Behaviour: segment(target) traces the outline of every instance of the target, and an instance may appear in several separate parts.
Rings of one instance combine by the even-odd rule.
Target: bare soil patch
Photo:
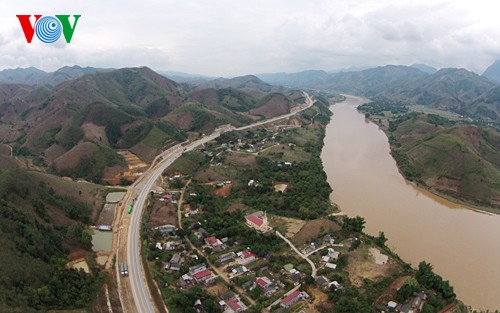
[[[339,230],[340,226],[334,222],[330,220],[326,219],[318,219],[312,220],[307,222],[300,230],[300,231],[293,236],[292,241],[297,245],[302,245],[310,241],[314,238],[317,238],[324,234],[330,233]]]
[[[376,264],[375,260],[369,251],[369,247],[362,245],[361,247],[349,253],[349,256],[347,269],[351,283],[356,287],[363,287],[365,278],[376,282],[384,278],[392,275],[398,271],[399,267],[394,260],[390,259],[383,265]]]
[[[278,94],[274,94],[270,99],[261,106],[257,108],[252,109],[248,112],[252,115],[265,117],[267,119],[288,113],[290,110],[290,103],[288,99],[284,95]]]
[[[94,139],[95,141],[105,143],[103,144],[109,145],[109,143],[105,130],[105,126],[98,126],[92,123],[84,123],[81,127],[85,135],[85,137]]]
[[[223,180],[227,177],[225,177],[216,171],[215,171],[212,167],[205,170],[198,172],[198,173],[196,177],[199,183],[207,183],[219,180]]]
[[[256,167],[257,163],[254,155],[250,155],[241,153],[232,153],[231,155],[227,156],[226,161],[228,163],[231,165],[241,165],[247,167]]]
[[[227,286],[223,283],[221,282],[217,282],[216,284],[211,286],[207,288],[207,293],[211,295],[216,297],[221,296],[228,292],[229,290]]]
[[[215,196],[225,197],[229,196],[229,195],[231,191],[232,185],[230,184],[225,184],[224,186],[219,188],[215,188],[213,192]]]
[[[298,219],[276,216],[270,216],[268,215],[270,219],[270,226],[274,228],[278,228],[285,227],[286,229],[286,233],[284,233],[284,237],[290,238],[294,237],[303,227],[306,223],[305,221]]]
[[[176,205],[175,205],[170,202],[164,203],[166,202],[156,201],[151,212],[149,221],[152,227],[157,227],[161,225],[169,224],[173,225],[177,225],[177,209]]]
[[[126,150],[116,152],[124,157],[127,164],[127,169],[120,166],[115,166],[106,168],[103,176],[103,180],[115,185],[119,183],[121,177],[133,182],[144,172],[149,168],[149,164],[141,160],[141,159],[131,152]]]
[[[227,211],[232,212],[233,212],[237,210],[245,211],[249,209],[249,207],[244,204],[240,202],[233,202],[229,207]]]

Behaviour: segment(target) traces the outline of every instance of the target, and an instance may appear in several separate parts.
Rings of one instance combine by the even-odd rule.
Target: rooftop
[[[193,279],[194,278],[198,280],[208,276],[211,276],[212,274],[213,273],[209,270],[204,270],[202,271],[201,271],[193,275]]]
[[[240,306],[240,301],[238,299],[234,298],[226,302],[226,303],[233,311],[237,311],[242,309],[241,304]]]
[[[300,295],[302,293],[298,290],[296,290],[290,294],[282,300],[282,303],[287,304],[289,303]]]
[[[254,224],[259,227],[263,225],[263,220],[254,215],[248,215],[247,217],[246,215],[246,220],[253,224]]]

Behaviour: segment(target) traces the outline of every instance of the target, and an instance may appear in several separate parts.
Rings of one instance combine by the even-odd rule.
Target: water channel
[[[342,211],[350,216],[362,215],[366,221],[366,232],[372,235],[378,235],[379,231],[384,231],[389,245],[406,261],[416,266],[422,259],[432,263],[435,272],[451,282],[459,299],[476,308],[489,309],[500,309],[500,216],[480,213],[434,195],[406,181],[398,171],[396,164],[390,153],[388,140],[384,132],[375,124],[364,119],[364,115],[355,110],[357,106],[368,101],[366,99],[348,96],[346,101],[333,105],[331,109],[334,115],[326,130],[325,145],[322,152],[322,158],[329,182],[333,189],[332,200],[339,205]]]

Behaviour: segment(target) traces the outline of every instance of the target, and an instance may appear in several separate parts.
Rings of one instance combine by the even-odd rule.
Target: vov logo
[[[18,18],[25,36],[28,43],[31,43],[35,33],[40,42],[41,41],[48,44],[56,42],[61,36],[62,33],[67,43],[71,42],[78,21],[81,15],[73,15],[74,19],[73,25],[71,25],[69,19],[71,15],[60,15],[50,16],[34,15],[35,19],[35,23],[32,26],[30,19],[31,15],[16,15]]]

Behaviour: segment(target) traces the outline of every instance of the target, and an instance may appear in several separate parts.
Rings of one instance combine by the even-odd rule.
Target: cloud
[[[480,72],[500,56],[500,20],[496,19],[497,5],[485,0],[467,1],[430,0],[400,1],[341,0],[329,1],[276,0],[272,1],[257,0],[249,2],[223,0],[201,1],[146,0],[140,1],[124,0],[119,2],[94,0],[63,2],[52,0],[43,1],[27,0],[19,3],[7,2],[0,13],[0,68],[23,66],[36,66],[48,71],[69,64],[109,67],[146,65],[158,70],[174,70],[205,74],[230,76],[251,73],[313,69],[331,70],[353,66],[423,63],[438,67],[463,67]],[[49,46],[38,43],[26,44],[14,15],[39,12],[45,14],[82,14],[71,45],[61,44]]]

